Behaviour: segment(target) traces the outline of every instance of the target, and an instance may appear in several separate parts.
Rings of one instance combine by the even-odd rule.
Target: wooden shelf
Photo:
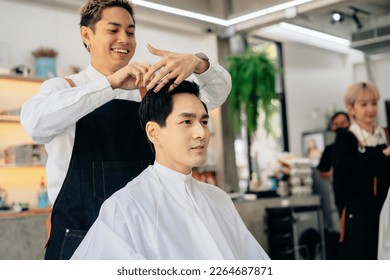
[[[45,167],[45,165],[43,164],[0,164],[0,168],[32,168],[41,167]]]
[[[19,81],[34,82],[41,83],[46,80],[36,77],[27,77],[15,75],[0,75],[0,79],[10,80]]]
[[[36,194],[39,183],[42,177],[46,181],[45,166],[41,164],[30,164],[33,160],[28,160],[29,164],[16,164],[13,158],[10,164],[5,164],[5,150],[20,145],[32,144],[32,140],[24,130],[20,123],[20,119],[19,114],[22,104],[28,100],[37,93],[44,79],[32,77],[28,77],[5,75],[0,75],[0,112],[2,112],[0,116],[0,147],[1,151],[0,162],[0,170],[1,186],[7,191],[8,195],[7,199],[10,203],[14,201],[17,202],[28,202],[33,208],[36,203]],[[12,213],[12,215],[28,215],[34,212],[21,213]]]
[[[12,211],[8,211],[0,212],[0,219],[7,218],[15,218],[28,217],[38,215],[48,215],[52,209],[49,207],[45,208],[38,208],[30,209],[26,211],[17,212],[10,210]]]
[[[0,75],[0,112],[15,111],[21,108],[22,104],[33,96],[37,93],[41,85],[44,80],[42,79],[18,76],[14,76]]]
[[[20,117],[16,115],[0,115],[0,122],[14,122],[19,123],[20,121]]]

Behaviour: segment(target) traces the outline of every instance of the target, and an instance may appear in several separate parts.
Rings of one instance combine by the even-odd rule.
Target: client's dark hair
[[[139,112],[140,122],[143,129],[145,129],[147,122],[154,121],[162,127],[166,126],[166,119],[172,111],[173,107],[172,96],[176,94],[186,93],[194,95],[199,98],[199,87],[196,83],[185,80],[175,87],[172,91],[168,92],[169,87],[173,84],[174,80],[170,80],[162,89],[155,93],[152,89],[148,90],[140,105]],[[205,108],[206,112],[208,112],[206,105],[202,102]]]

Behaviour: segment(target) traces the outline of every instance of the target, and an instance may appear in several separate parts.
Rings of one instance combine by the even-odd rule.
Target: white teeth
[[[125,49],[113,49],[114,52],[120,53],[127,54],[129,51]]]

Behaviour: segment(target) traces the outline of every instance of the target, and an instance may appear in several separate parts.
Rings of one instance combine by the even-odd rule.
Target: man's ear
[[[155,144],[158,142],[160,127],[157,123],[153,121],[149,121],[146,125],[145,130],[148,138],[151,143]]]
[[[85,26],[81,26],[80,31],[80,35],[84,43],[88,46],[90,45],[90,32],[92,31],[89,27]]]

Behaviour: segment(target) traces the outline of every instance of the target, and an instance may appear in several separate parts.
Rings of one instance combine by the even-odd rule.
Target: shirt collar
[[[192,199],[190,198],[192,195],[193,182],[192,173],[186,175],[175,171],[162,165],[155,161],[153,167],[160,182],[164,190],[168,193],[181,205],[185,208],[193,205]]]
[[[186,175],[179,172],[173,170],[162,165],[156,161],[154,163],[154,167],[156,170],[158,172],[164,176],[165,178],[169,178],[172,180],[176,180],[184,182],[187,182],[192,179],[192,172]]]
[[[86,69],[86,74],[89,80],[94,81],[99,79],[105,76],[96,69],[95,69],[90,63]]]
[[[358,139],[361,144],[368,146],[375,146],[381,144],[385,144],[386,142],[386,136],[384,131],[382,127],[375,126],[374,133],[372,134],[361,128],[360,127],[357,123],[353,123],[350,127],[350,129]]]

